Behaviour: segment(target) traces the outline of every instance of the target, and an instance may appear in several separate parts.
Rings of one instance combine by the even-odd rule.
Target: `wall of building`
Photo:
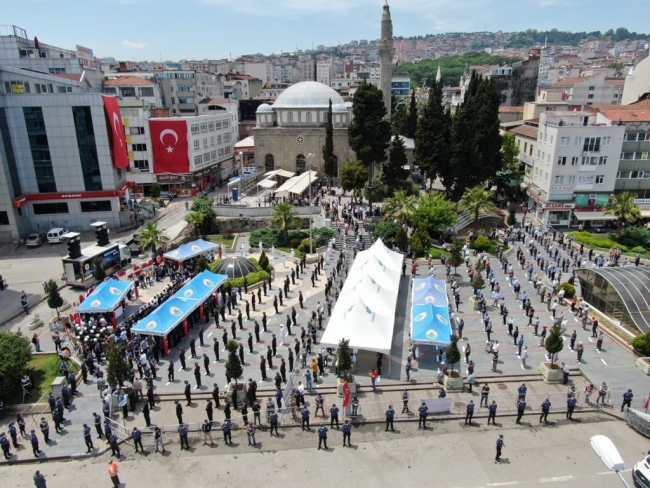
[[[635,66],[632,74],[626,76],[622,99],[622,104],[626,105],[637,101],[644,93],[650,93],[650,57],[646,57]]]

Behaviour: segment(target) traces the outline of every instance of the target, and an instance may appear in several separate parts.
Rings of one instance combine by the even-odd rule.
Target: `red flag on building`
[[[187,126],[185,120],[157,120],[151,119],[149,122],[151,137],[153,158],[154,162],[154,173],[158,174],[165,173],[185,174],[189,173],[189,162],[187,136]]]
[[[649,409],[650,405],[650,394],[649,394],[644,407],[646,411]]]
[[[346,381],[343,386],[344,395],[343,406],[344,407],[348,406],[350,402],[351,396],[350,388],[348,383]]]
[[[113,96],[102,95],[104,106],[110,145],[111,145],[111,156],[113,160],[114,167],[117,169],[123,169],[129,167],[128,151],[125,137],[124,126],[118,102],[117,97]]]

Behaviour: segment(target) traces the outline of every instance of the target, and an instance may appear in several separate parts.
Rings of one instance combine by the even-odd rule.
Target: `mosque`
[[[348,128],[352,118],[352,103],[344,101],[338,92],[326,85],[315,81],[306,81],[292,85],[279,95],[273,105],[261,104],[256,111],[256,126],[253,131],[255,159],[258,172],[266,173],[270,171],[283,170],[298,174],[305,172],[310,168],[322,177],[324,170],[322,150],[325,143],[327,118],[330,100],[332,103],[334,152],[337,164],[334,178],[338,178],[340,165],[347,159],[352,159],[356,156],[348,143]],[[381,37],[378,43],[380,56],[380,86],[390,109],[393,47],[392,26],[389,7],[387,2],[383,7],[381,27]]]

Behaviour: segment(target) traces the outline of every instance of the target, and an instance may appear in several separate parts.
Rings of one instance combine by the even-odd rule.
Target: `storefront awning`
[[[638,205],[639,209],[640,209],[641,217],[646,218],[650,218],[650,206],[646,205]]]
[[[577,212],[577,211],[573,213],[577,220],[582,221],[605,220],[616,220],[616,217],[612,215],[605,215],[604,212]]]

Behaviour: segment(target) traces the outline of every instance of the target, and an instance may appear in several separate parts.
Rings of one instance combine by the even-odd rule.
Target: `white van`
[[[650,488],[650,451],[649,455],[637,463],[632,471],[633,480],[636,488]]]
[[[70,231],[63,228],[52,228],[47,233],[47,237],[48,243],[53,244],[60,243],[65,240],[64,236]]]

